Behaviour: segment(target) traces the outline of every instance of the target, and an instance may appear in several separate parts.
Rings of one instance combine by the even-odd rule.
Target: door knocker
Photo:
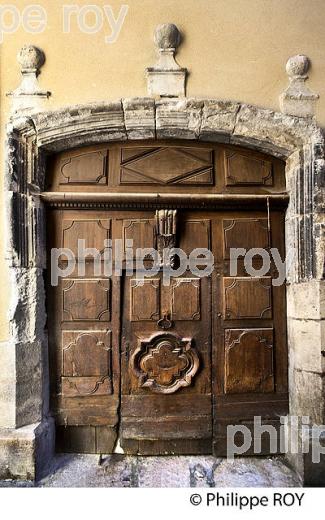
[[[173,327],[173,323],[170,319],[170,315],[167,313],[163,315],[163,318],[159,319],[157,322],[157,326],[165,330],[169,329]]]

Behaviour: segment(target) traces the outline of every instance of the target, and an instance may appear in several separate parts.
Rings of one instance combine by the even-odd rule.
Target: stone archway
[[[2,347],[3,358],[2,371],[6,375],[1,393],[0,407],[1,411],[0,463],[4,477],[34,478],[53,453],[54,425],[49,415],[48,396],[47,340],[44,328],[46,317],[43,272],[46,266],[45,243],[45,211],[42,195],[46,170],[46,155],[82,145],[104,142],[149,139],[185,139],[237,144],[276,156],[286,161],[286,181],[290,200],[286,216],[286,247],[294,249],[296,254],[287,277],[288,289],[287,315],[288,319],[290,411],[293,416],[309,416],[310,425],[324,425],[325,417],[323,365],[321,340],[324,245],[322,239],[322,187],[325,168],[324,137],[312,118],[295,117],[240,103],[214,100],[131,98],[114,102],[77,106],[50,112],[29,113],[28,117],[15,115],[8,125],[6,176],[7,207],[5,227],[7,231],[7,259],[11,282],[10,327],[10,339]],[[292,454],[291,458],[306,483],[316,482],[324,468],[324,463],[312,466],[308,455]]]

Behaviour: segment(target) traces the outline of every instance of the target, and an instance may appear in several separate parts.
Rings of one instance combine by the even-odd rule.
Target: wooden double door
[[[118,445],[128,454],[194,454],[211,453],[226,455],[228,425],[246,424],[251,430],[254,416],[261,416],[261,422],[279,427],[279,417],[287,413],[287,359],[284,285],[274,285],[271,281],[279,276],[271,257],[268,271],[258,276],[262,257],[253,257],[254,276],[246,271],[243,256],[237,259],[237,273],[230,272],[230,248],[261,248],[270,254],[270,247],[277,248],[284,257],[284,216],[282,211],[250,210],[194,211],[179,210],[175,216],[174,245],[182,249],[187,256],[197,248],[209,249],[213,255],[213,267],[208,275],[202,276],[201,270],[185,269],[180,265],[169,266],[169,281],[164,277],[164,264],[150,275],[142,276],[137,250],[157,248],[159,240],[156,210],[140,211],[63,209],[49,211],[49,252],[54,248],[65,248],[72,252],[77,263],[68,269],[67,257],[61,254],[58,263],[62,276],[55,287],[49,281],[48,294],[48,318],[51,385],[51,407],[55,417],[58,449],[65,451],[93,453],[112,453]],[[78,239],[84,239],[84,246],[91,249],[83,265],[79,260]],[[153,268],[150,256],[142,264],[147,269]],[[267,442],[261,446],[265,454],[269,451]],[[100,257],[94,256],[94,251],[100,251]]]

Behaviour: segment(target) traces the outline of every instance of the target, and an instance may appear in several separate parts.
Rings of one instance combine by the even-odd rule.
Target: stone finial
[[[26,45],[22,47],[17,56],[17,62],[21,65],[23,74],[29,73],[33,73],[38,74],[40,69],[45,62],[45,56],[42,50],[34,46],[30,45]]]
[[[305,83],[308,78],[307,72],[308,72],[310,66],[310,62],[307,56],[301,55],[297,55],[289,58],[286,65],[286,71],[289,77],[289,85],[279,98],[281,111],[286,114],[303,117],[313,116],[315,111],[315,102],[319,96],[311,91]]]
[[[159,57],[157,63],[152,67],[146,69],[148,90],[149,95],[163,97],[181,97],[185,96],[185,85],[187,69],[179,66],[175,59],[175,54],[181,41],[181,35],[175,24],[168,23],[157,26],[155,31],[154,40],[157,47]]]
[[[12,109],[14,112],[18,110],[40,108],[42,101],[50,96],[50,92],[41,90],[37,79],[41,68],[45,62],[45,56],[42,50],[32,45],[25,45],[20,50],[17,56],[17,60],[21,68],[22,80],[20,85],[17,89],[7,94],[12,97]]]
[[[155,43],[158,49],[163,50],[173,49],[174,51],[179,47],[181,40],[181,35],[176,25],[172,24],[162,24],[157,26],[155,31],[154,38]]]

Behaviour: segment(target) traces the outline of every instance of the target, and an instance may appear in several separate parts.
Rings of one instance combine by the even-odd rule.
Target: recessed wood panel
[[[111,219],[64,219],[62,223],[62,247],[70,249],[77,259],[78,255],[78,240],[84,240],[84,248],[94,248],[100,253],[102,253],[105,247],[105,240],[110,239]]]
[[[134,257],[136,257],[137,249],[155,248],[155,219],[129,219],[127,220],[123,220],[123,232],[124,252],[126,251],[126,247],[132,247]],[[139,252],[137,256],[142,258],[142,256]]]
[[[200,320],[201,315],[200,308],[200,278],[174,278],[171,283],[171,311],[172,319],[176,321],[196,320]]]
[[[170,184],[208,185],[214,183],[213,174],[213,151],[209,149],[190,147],[144,147],[142,148],[121,148],[121,157],[120,184],[159,184],[163,185]]]
[[[271,281],[270,277],[253,278],[247,277],[224,277],[224,310],[226,319],[262,318],[267,319],[272,318]]]
[[[99,331],[93,330],[89,331],[62,331],[62,338],[63,367],[62,376],[76,376],[80,377],[89,376],[99,376],[110,375],[111,371],[111,331]]]
[[[223,219],[223,226],[224,248],[224,254],[225,258],[230,258],[230,248],[243,248],[247,250],[254,248],[268,249],[270,245],[268,226],[268,222],[267,218],[238,218],[234,219]]]
[[[62,395],[65,397],[72,397],[101,396],[107,395],[111,394],[112,390],[112,384],[111,380],[109,376],[104,376],[102,377],[97,376],[93,377],[62,377]]]
[[[271,161],[264,160],[253,156],[249,156],[239,152],[229,151],[225,151],[225,165],[226,185],[257,185],[264,185],[269,186],[273,184],[272,169],[272,165]]]
[[[69,279],[63,281],[63,321],[110,321],[110,280]]]
[[[210,249],[211,242],[210,239],[210,220],[206,219],[196,219],[198,220],[191,219],[184,222],[180,222],[179,237],[179,246],[188,256],[196,248]]]
[[[150,278],[151,279],[137,280],[130,280],[130,301],[131,315],[130,317],[131,321],[143,321],[158,320],[160,311],[160,279],[156,279]]]
[[[274,392],[273,346],[273,329],[225,329],[225,393],[231,394],[240,393],[254,393]]]
[[[72,156],[64,159],[60,166],[60,184],[107,184],[107,150],[102,151],[96,151]]]

